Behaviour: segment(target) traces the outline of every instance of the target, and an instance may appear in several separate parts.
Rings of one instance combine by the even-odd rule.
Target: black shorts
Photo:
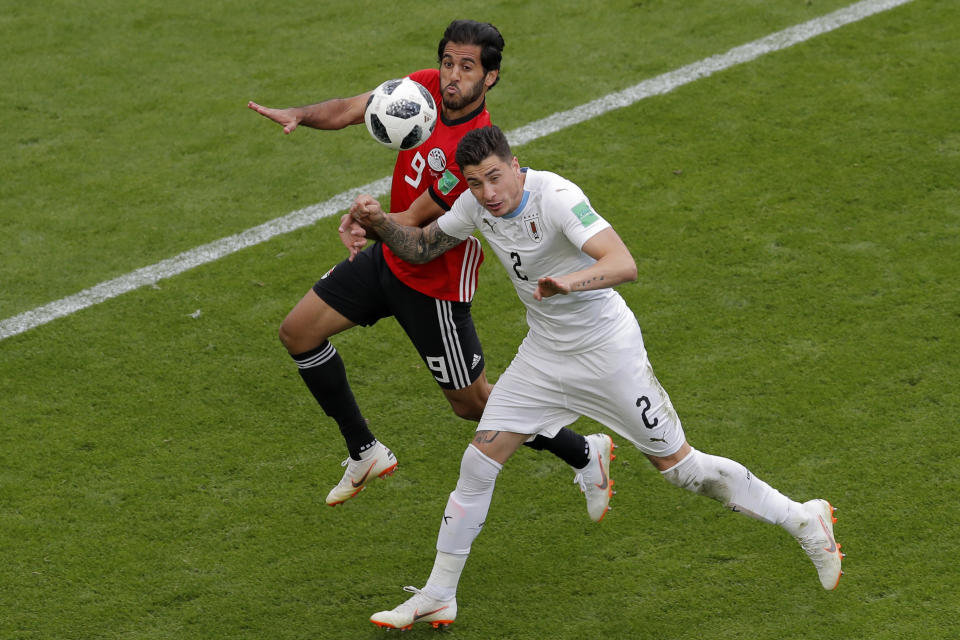
[[[459,389],[469,386],[484,370],[485,364],[482,349],[470,312],[471,303],[440,300],[421,293],[407,286],[395,276],[385,261],[380,243],[376,243],[360,252],[352,262],[344,259],[313,285],[314,292],[334,309],[355,324],[369,326],[386,317],[394,316],[408,336],[439,385],[446,389]]]

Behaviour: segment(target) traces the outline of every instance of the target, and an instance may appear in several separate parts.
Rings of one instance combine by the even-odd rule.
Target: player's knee
[[[296,335],[291,326],[288,320],[285,319],[278,328],[278,337],[281,343],[286,347],[289,352],[294,353],[296,344]]]
[[[662,475],[666,481],[675,486],[698,493],[705,479],[704,470],[700,463],[700,452],[692,448],[688,455],[668,469],[661,471]]]
[[[485,403],[473,401],[451,401],[451,406],[455,414],[459,417],[464,419],[478,422],[482,416],[483,410]]]
[[[468,386],[460,389],[445,389],[444,394],[455,414],[461,418],[473,421],[480,421],[493,386],[487,382],[485,375],[482,374]]]
[[[479,421],[483,413],[490,390],[490,385],[476,385],[476,384],[453,393],[448,393],[447,398],[455,414],[461,418],[473,421]]]
[[[461,460],[460,474],[455,492],[461,501],[470,501],[475,496],[492,494],[496,479],[503,466],[483,453],[472,444],[467,447]]]
[[[730,501],[731,490],[729,480],[730,471],[722,467],[717,463],[726,461],[701,452],[695,449],[691,449],[690,453],[682,460],[670,468],[661,472],[664,478],[673,485],[692,492],[718,501],[726,505]]]
[[[298,354],[313,348],[324,341],[328,336],[326,332],[313,330],[307,330],[306,326],[293,320],[288,316],[281,324],[278,329],[278,336],[281,342],[290,354]]]

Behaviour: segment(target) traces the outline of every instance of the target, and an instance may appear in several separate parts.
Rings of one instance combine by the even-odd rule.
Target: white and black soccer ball
[[[437,108],[432,96],[423,86],[408,77],[385,81],[372,92],[366,106],[364,120],[368,130],[377,141],[393,149],[402,150],[412,149],[425,141],[434,130],[437,120]]]

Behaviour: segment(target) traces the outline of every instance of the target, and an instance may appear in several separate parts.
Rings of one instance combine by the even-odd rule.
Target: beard
[[[447,109],[454,110],[458,110],[463,108],[471,103],[481,96],[483,92],[483,78],[470,87],[460,84],[461,94],[451,96],[444,91],[442,95],[443,106]]]

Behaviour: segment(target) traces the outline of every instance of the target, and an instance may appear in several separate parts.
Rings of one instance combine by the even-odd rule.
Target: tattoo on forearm
[[[402,226],[385,217],[384,222],[377,225],[374,229],[382,240],[399,257],[409,262],[416,264],[428,262],[463,241],[444,233],[434,221],[425,228]]]
[[[588,287],[591,283],[597,282],[601,282],[605,279],[603,275],[599,275],[575,283],[572,288],[578,290],[584,289]]]

